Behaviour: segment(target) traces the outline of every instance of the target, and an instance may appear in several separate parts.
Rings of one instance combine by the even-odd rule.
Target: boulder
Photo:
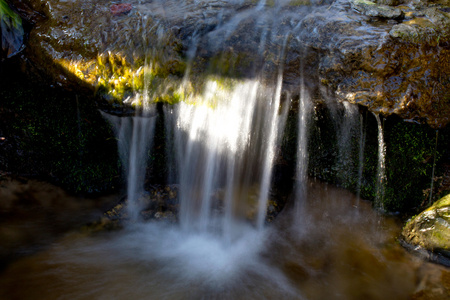
[[[406,224],[403,230],[402,235],[403,241],[412,246],[415,251],[419,251],[423,253],[429,252],[426,257],[435,261],[450,265],[450,194],[439,200],[430,207],[413,218]]]

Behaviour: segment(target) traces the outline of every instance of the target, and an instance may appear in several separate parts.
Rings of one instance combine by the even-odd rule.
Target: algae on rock
[[[450,257],[450,194],[449,194],[438,201],[430,207],[415,217],[406,224],[402,232],[403,237],[407,243],[423,248],[430,251],[440,253]]]

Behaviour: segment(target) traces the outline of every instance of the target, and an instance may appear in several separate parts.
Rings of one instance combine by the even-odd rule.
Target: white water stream
[[[383,210],[383,204],[385,193],[385,187],[387,178],[386,175],[386,146],[385,148],[383,129],[382,122],[378,114],[374,114],[377,121],[378,131],[378,158],[377,175],[376,194],[375,205],[378,209]]]

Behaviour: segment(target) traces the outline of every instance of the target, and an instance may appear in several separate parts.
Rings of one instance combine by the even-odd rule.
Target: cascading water
[[[274,16],[289,14],[285,7],[289,2],[279,2],[272,10],[266,10],[265,1],[261,1],[257,6],[231,16],[226,8],[222,12],[210,11],[220,21],[214,30],[205,35],[201,23],[193,31],[186,54],[187,67],[177,93],[181,101],[175,105],[163,107],[165,128],[169,182],[177,183],[179,187],[179,204],[178,215],[181,239],[186,241],[195,236],[225,245],[238,244],[244,234],[259,234],[263,231],[271,196],[272,170],[282,136],[289,106],[290,98],[282,103],[283,78],[285,54],[295,22],[301,20],[301,16],[291,16],[291,24],[280,26],[273,22]],[[115,125],[118,136],[120,154],[127,173],[128,213],[132,220],[137,220],[143,207],[138,203],[142,192],[148,154],[154,135],[155,119],[151,101],[159,97],[158,93],[164,90],[165,86],[154,86],[153,78],[154,70],[160,64],[171,59],[164,56],[164,33],[160,24],[156,24],[156,42],[152,47],[149,39],[143,34],[144,44],[149,46],[144,73],[144,93],[128,100],[133,104],[144,103],[143,115],[120,119],[109,117]],[[225,58],[224,53],[239,26],[248,26],[257,34],[249,44],[258,56],[251,60],[248,72],[244,78],[232,79],[222,75],[222,70],[214,67],[200,77],[194,70],[199,53],[210,51],[209,57]],[[299,101],[297,160],[295,190],[297,219],[301,220],[302,208],[307,199],[308,135],[313,103],[303,75],[303,59],[301,59]],[[347,163],[351,134],[356,107],[344,102],[345,114],[342,119],[340,145],[340,157],[343,164]],[[267,60],[266,51],[274,54]],[[166,17],[171,18],[177,15],[168,13]],[[266,75],[268,70],[277,76]],[[250,222],[254,229],[247,229]],[[193,83],[197,90],[192,90]]]
[[[165,78],[159,86],[153,79],[160,65],[171,61],[164,53],[165,34],[161,23],[152,26],[156,38],[154,43],[143,33],[143,45],[149,47],[144,70],[144,92],[127,100],[134,105],[144,104],[141,114],[128,118],[108,117],[115,126],[118,137],[120,155],[127,173],[128,215],[135,222],[144,208],[140,204],[149,151],[153,142],[156,114],[153,99],[157,99],[166,89],[176,89],[180,99],[174,105],[163,105],[169,182],[178,184],[178,225],[168,227],[167,236],[177,235],[176,239],[169,241],[163,238],[163,242],[174,248],[185,247],[187,256],[194,260],[208,257],[212,260],[232,259],[222,251],[214,251],[226,256],[219,257],[213,253],[195,250],[199,244],[220,245],[228,249],[237,249],[257,236],[262,239],[271,198],[272,170],[283,134],[291,99],[282,97],[285,53],[291,42],[301,44],[301,38],[291,39],[291,31],[300,30],[301,15],[289,15],[290,21],[276,24],[273,20],[279,17],[283,20],[289,13],[289,1],[280,1],[271,9],[267,9],[264,0],[257,5],[238,13],[230,14],[229,6],[220,11],[208,9],[207,14],[219,21],[206,20],[213,23],[216,29],[206,32],[203,24],[194,25],[193,34],[187,38],[189,46],[185,53],[187,66],[184,75],[177,88],[172,84],[165,86]],[[296,218],[301,223],[304,205],[307,201],[308,143],[313,103],[304,75],[304,59],[300,58],[300,82],[295,83],[299,88],[297,155],[295,188]],[[339,156],[341,165],[348,165],[352,134],[355,126],[356,107],[345,102],[343,106],[345,113],[340,121]],[[256,55],[250,59],[244,76],[231,73],[228,67],[216,66],[215,59],[230,65],[236,61],[227,62],[227,49],[234,49],[229,45],[237,46],[242,53],[254,51]],[[249,49],[241,49],[232,42],[239,26],[245,26],[255,33],[248,42]],[[210,65],[203,74],[197,74],[198,62],[206,58],[211,60]],[[176,20],[177,12],[184,10],[170,1],[169,6],[175,8],[174,12],[167,11],[166,18]],[[258,249],[259,241],[249,250],[253,256]],[[234,254],[242,257],[248,254],[236,250]],[[142,29],[149,19],[143,14]],[[207,5],[201,1],[184,5]],[[233,72],[238,73],[242,72],[238,65]],[[159,6],[156,1],[151,7]]]
[[[174,107],[166,109],[167,128],[175,126],[174,137],[180,188],[180,224],[185,229],[204,232],[214,228],[229,237],[230,231],[236,222],[242,221],[248,215],[265,216],[267,207],[257,203],[266,203],[270,180],[271,167],[277,141],[276,137],[282,128],[286,113],[279,115],[278,111],[279,97],[276,90],[265,87],[255,79],[236,84],[228,90],[214,79],[206,83],[202,97],[181,103]],[[259,193],[254,192],[255,187],[264,177],[267,185],[260,188]],[[266,124],[273,126],[267,137],[265,134]],[[256,224],[260,228],[264,220],[257,217]],[[214,213],[219,211],[224,215],[220,218]],[[269,167],[260,164],[266,160]]]
[[[119,154],[127,179],[127,210],[128,218],[132,221],[138,221],[140,213],[144,206],[139,202],[139,198],[144,191],[144,183],[148,158],[148,152],[152,147],[156,118],[155,108],[150,102],[148,89],[147,87],[142,95],[138,93],[132,98],[130,97],[129,101],[142,104],[141,110],[137,111],[135,116],[129,117],[119,117],[103,113],[101,114],[112,124],[118,140],[118,146]],[[151,73],[151,67],[147,63],[144,69],[144,79],[148,88],[149,83],[149,73]]]
[[[266,15],[263,20],[255,21],[255,30],[260,34],[257,51],[261,56],[246,78],[232,79],[220,75],[221,71],[214,70],[201,76],[192,71],[197,58],[197,53],[207,47],[219,57],[224,56],[221,52],[239,24],[248,18],[256,20],[262,8],[255,7],[217,26],[215,33],[200,37],[201,27],[190,39],[190,47],[187,51],[187,68],[177,92],[181,98],[179,103],[163,107],[169,175],[169,181],[178,184],[178,197],[179,203],[178,216],[179,224],[162,229],[171,240],[164,238],[162,242],[174,249],[183,249],[185,256],[178,257],[183,265],[187,260],[211,259],[212,268],[222,266],[222,262],[235,263],[248,255],[255,256],[262,240],[270,198],[272,167],[277,154],[289,108],[289,100],[282,103],[283,62],[290,35],[286,32],[275,32],[275,26]],[[164,87],[154,87],[150,78],[145,87],[152,86],[139,98],[129,99],[132,104],[145,103],[150,105],[144,108],[144,115],[121,120],[113,117],[119,142],[119,148],[128,176],[128,214],[135,220],[143,208],[139,204],[139,198],[142,193],[146,162],[154,134],[155,120],[150,103]],[[144,74],[152,74],[152,65],[159,64],[151,56],[164,56],[158,51],[163,40],[162,36],[150,52]],[[271,43],[272,51],[277,51],[277,57],[266,65],[262,56]],[[278,66],[276,79],[266,78],[263,70],[274,63]],[[302,102],[306,121],[310,99],[303,88],[304,96]],[[278,50],[272,45],[279,42],[279,36],[283,36],[283,43]],[[147,224],[145,230],[153,231],[155,225]],[[193,82],[197,86],[197,91],[192,91]],[[196,249],[203,244],[203,250]],[[224,247],[221,251],[216,247]],[[247,241],[252,241],[251,247]]]
[[[139,203],[139,198],[144,191],[144,182],[146,170],[146,163],[148,159],[148,151],[151,147],[153,139],[155,123],[156,117],[141,116],[127,117],[119,117],[103,114],[113,125],[118,139],[118,143],[119,155],[125,171],[127,180],[127,210],[128,218],[132,221],[137,221],[139,218],[139,214],[143,207]]]

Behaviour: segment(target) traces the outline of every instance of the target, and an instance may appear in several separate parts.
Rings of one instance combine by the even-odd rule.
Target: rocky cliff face
[[[67,87],[83,85],[96,92],[111,105],[121,108],[138,103],[131,98],[145,89],[155,101],[178,102],[184,95],[176,90],[188,70],[192,78],[191,91],[195,92],[199,74],[214,73],[229,77],[251,76],[263,70],[268,78],[283,65],[285,89],[296,90],[301,75],[307,77],[307,86],[317,90],[325,89],[340,101],[347,101],[366,106],[373,112],[386,115],[393,114],[439,128],[448,124],[450,113],[450,24],[448,1],[426,3],[415,0],[404,3],[400,1],[373,1],[360,0],[325,2],[296,1],[268,2],[263,6],[255,1],[245,1],[238,4],[231,1],[135,1],[119,4],[98,0],[50,1],[29,0],[25,1],[12,1],[26,19],[32,20],[35,24],[29,35],[27,55],[37,65],[51,75],[56,82]]]

